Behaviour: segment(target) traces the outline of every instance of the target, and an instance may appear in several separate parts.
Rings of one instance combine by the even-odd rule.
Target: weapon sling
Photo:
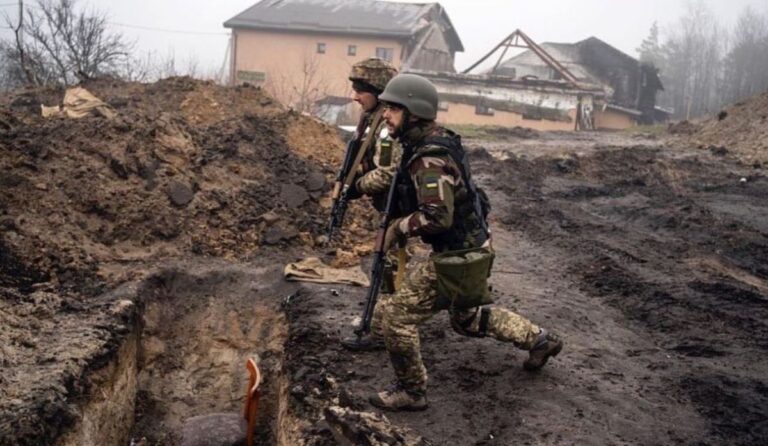
[[[363,142],[359,148],[353,163],[344,180],[343,187],[345,188],[350,186],[356,174],[357,169],[360,164],[374,137],[375,129],[378,127],[382,120],[383,108],[380,107],[373,116],[369,128],[370,129]]]

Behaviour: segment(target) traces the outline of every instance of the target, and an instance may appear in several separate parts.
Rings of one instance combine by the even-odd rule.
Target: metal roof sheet
[[[262,0],[224,23],[226,28],[243,27],[247,28],[291,30],[322,32],[336,32],[352,34],[367,34],[397,37],[409,37],[429,23],[425,14],[438,3],[397,3],[385,1],[355,0]]]

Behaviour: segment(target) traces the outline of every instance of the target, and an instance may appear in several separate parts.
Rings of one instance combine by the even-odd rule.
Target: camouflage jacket
[[[478,217],[467,186],[464,181],[461,168],[443,146],[424,143],[429,137],[446,136],[446,131],[432,122],[412,129],[400,138],[403,145],[403,159],[400,166],[402,175],[398,185],[399,208],[401,217],[394,222],[397,226],[397,231],[407,237],[420,236],[424,242],[429,244],[438,252],[471,248],[481,246],[488,238],[480,226]]]
[[[361,176],[355,181],[358,192],[381,199],[383,194],[384,201],[392,179],[401,159],[402,150],[399,143],[389,136],[384,119],[382,119],[375,128],[371,128],[373,117],[381,106],[368,114],[367,132],[374,132],[373,142],[367,147],[360,148],[367,151],[361,171]]]

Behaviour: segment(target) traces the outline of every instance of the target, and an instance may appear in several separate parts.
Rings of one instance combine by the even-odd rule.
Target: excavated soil
[[[337,264],[350,264],[368,252],[374,221],[366,204],[352,206],[348,233],[330,249],[315,244],[327,218],[328,184],[341,155],[342,142],[330,128],[281,108],[255,88],[227,89],[178,77],[149,85],[99,81],[85,87],[116,109],[119,118],[39,119],[39,103],[57,103],[62,91],[25,91],[0,101],[0,362],[0,444],[184,444],[183,434],[205,425],[199,417],[238,416],[246,383],[244,360],[256,355],[265,374],[257,444],[523,445],[759,445],[768,442],[768,321],[768,180],[764,166],[733,151],[707,150],[674,137],[617,133],[511,133],[493,141],[467,140],[475,173],[493,201],[492,225],[497,258],[492,279],[498,304],[514,309],[564,337],[566,349],[539,373],[526,373],[520,366],[527,353],[489,339],[464,338],[451,331],[446,313],[437,315],[422,328],[422,351],[430,375],[429,410],[419,413],[382,413],[367,404],[367,395],[386,386],[392,376],[386,352],[350,353],[338,345],[361,312],[365,289],[347,286],[285,283],[280,275],[283,264],[311,254]]]
[[[713,116],[695,123],[684,122],[676,124],[670,126],[669,130],[671,134],[683,135],[679,140],[682,146],[693,146],[708,150],[716,154],[721,155],[731,152],[742,158],[745,162],[760,165],[768,164],[768,91],[743,100],[728,106]]]

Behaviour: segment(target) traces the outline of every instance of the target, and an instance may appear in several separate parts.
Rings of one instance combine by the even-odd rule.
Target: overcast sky
[[[457,54],[456,69],[462,70],[481,57],[515,29],[520,28],[537,42],[574,42],[594,35],[634,57],[637,47],[648,32],[653,22],[658,21],[663,31],[670,26],[682,15],[689,0],[471,0],[441,0],[464,45],[466,52]],[[259,1],[252,0],[78,0],[81,4],[88,5],[108,14],[115,27],[136,44],[137,50],[154,52],[161,55],[174,54],[178,64],[182,69],[192,59],[208,72],[214,72],[221,68],[228,43],[228,31],[221,24]],[[768,12],[768,0],[701,0],[710,7],[723,25],[732,26],[741,10],[748,4],[761,12]],[[0,10],[13,13],[15,0],[0,0]],[[175,31],[187,31],[206,34],[179,33],[145,29],[141,27]],[[404,0],[424,4],[424,0]],[[8,30],[0,30],[7,37]]]

